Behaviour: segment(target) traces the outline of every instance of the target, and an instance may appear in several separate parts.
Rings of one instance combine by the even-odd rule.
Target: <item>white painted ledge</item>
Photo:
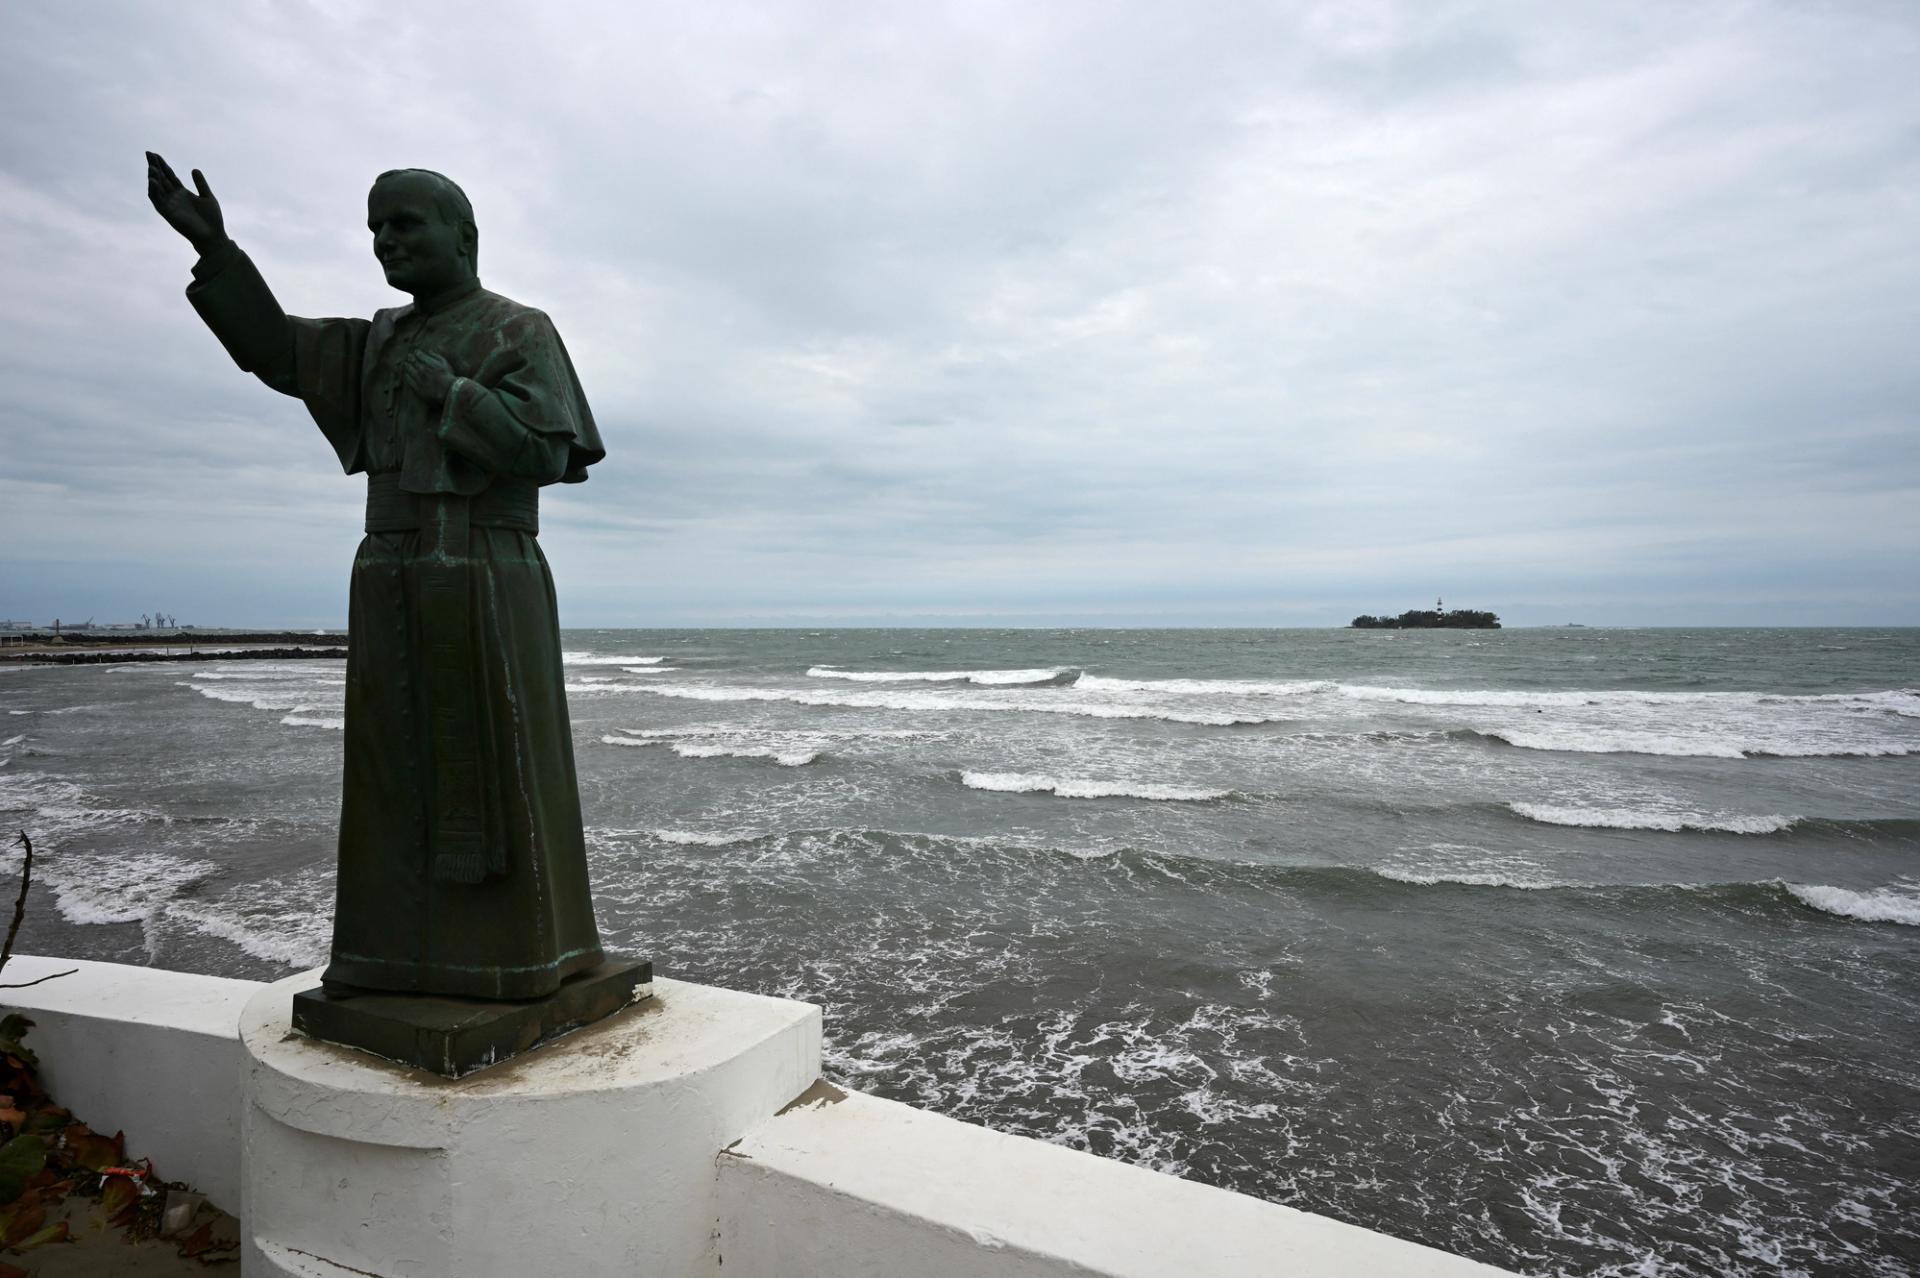
[[[885,1100],[823,1085],[720,1155],[724,1274],[732,1278],[1076,1278],[1250,1278],[1494,1278],[1504,1271],[1338,1221],[1025,1138],[1009,1136]]]
[[[254,982],[192,975],[145,967],[14,954],[0,979],[15,984],[62,972],[73,972],[28,988],[0,990],[0,1008],[20,1011],[36,1023],[24,1041],[40,1057],[42,1081],[53,1099],[100,1132],[125,1131],[129,1156],[150,1158],[161,1176],[190,1182],[227,1210],[237,1210],[241,1196],[239,1084],[242,1064],[237,1030],[242,1007],[261,986]]]
[[[240,1040],[246,1055],[242,1266],[247,1278],[353,1273],[406,1278],[520,1278],[526,1275],[688,1275],[720,1273],[715,1253],[719,1209],[715,1152],[769,1118],[818,1078],[821,1014],[814,1005],[659,979],[652,999],[493,1067],[453,1081],[290,1032],[291,998],[318,977],[309,972],[260,989],[241,1015]]]

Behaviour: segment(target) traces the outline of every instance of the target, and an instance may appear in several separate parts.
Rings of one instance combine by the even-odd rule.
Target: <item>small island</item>
[[[1443,600],[1437,600],[1434,610],[1409,610],[1396,617],[1364,615],[1353,618],[1349,628],[1372,629],[1500,629],[1501,624],[1497,615],[1491,612],[1467,609],[1446,610]]]

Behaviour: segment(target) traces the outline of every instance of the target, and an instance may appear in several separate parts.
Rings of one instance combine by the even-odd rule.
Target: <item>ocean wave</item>
[[[283,716],[280,721],[285,726],[309,726],[332,730],[344,730],[345,722],[343,716],[316,716],[297,712],[313,709],[310,707],[298,707],[296,712]]]
[[[664,663],[666,658],[662,656],[628,656],[597,654],[569,651],[562,651],[563,664],[570,665],[656,665]]]
[[[645,833],[662,842],[683,846],[725,847],[754,840],[762,836],[752,833],[711,833],[665,829],[653,829]]]
[[[324,909],[277,910],[264,916],[232,912],[232,906],[224,901],[218,906],[194,902],[170,902],[164,907],[164,924],[181,924],[202,935],[228,942],[252,957],[296,968],[316,967],[327,960],[331,939],[332,911]]]
[[[805,671],[808,677],[875,683],[926,682],[965,682],[983,686],[1006,686],[1054,684],[1075,671],[1073,667],[944,671],[940,672],[874,672],[852,671],[830,666],[814,666]]]
[[[1425,689],[1384,686],[1340,684],[1337,689],[1344,697],[1366,701],[1388,701],[1424,705],[1532,708],[1630,706],[1682,706],[1745,707],[1763,705],[1848,705],[1920,716],[1920,690],[1907,689],[1846,693],[1808,694],[1765,693],[1752,691],[1685,692],[1642,690],[1573,690]]]
[[[775,746],[712,744],[679,741],[670,743],[669,748],[680,757],[690,759],[721,758],[768,759],[782,766],[793,767],[805,766],[816,761],[824,751],[817,749],[783,749]]]
[[[623,669],[623,673],[635,675],[649,675],[676,671],[681,667],[658,665],[654,666],[628,667]]]
[[[180,682],[176,686],[187,687],[204,697],[220,702],[247,705],[263,711],[291,712],[307,708],[298,697],[280,695],[260,689],[213,687],[206,687],[194,682]]]
[[[1051,777],[1043,774],[966,772],[961,773],[962,784],[972,789],[1012,793],[1049,793],[1062,798],[1128,798],[1158,801],[1210,801],[1230,798],[1235,792],[1230,789],[1214,790],[1136,782]]]
[[[1383,866],[1368,867],[1370,872],[1380,878],[1399,883],[1417,886],[1431,886],[1449,884],[1461,886],[1490,887],[1524,890],[1545,890],[1574,887],[1590,887],[1599,885],[1567,882],[1492,871],[1450,870],[1429,870]]]
[[[1277,722],[1273,717],[1219,712],[1170,710],[1165,708],[1077,701],[1044,700],[1006,701],[925,691],[855,692],[832,694],[736,686],[700,685],[665,687],[646,686],[628,689],[656,696],[713,702],[778,702],[819,707],[859,709],[890,709],[906,711],[1045,713],[1106,719],[1157,720],[1205,726],[1240,726]]]
[[[1447,735],[1456,740],[1479,738],[1531,750],[1608,754],[1621,753],[1678,757],[1744,759],[1748,758],[1899,757],[1911,755],[1916,747],[1893,743],[1833,740],[1774,741],[1760,742],[1744,735],[1681,735],[1675,731],[1619,729],[1582,724],[1552,723],[1536,728],[1455,729]]]
[[[1078,690],[1097,692],[1139,692],[1163,695],[1207,695],[1294,696],[1333,691],[1339,686],[1327,680],[1265,681],[1230,679],[1195,679],[1133,680],[1083,674],[1070,685]]]
[[[1785,890],[1801,903],[1826,913],[1862,921],[1920,927],[1920,885],[1905,883],[1886,886],[1862,892],[1832,886],[1783,883]]]
[[[110,855],[84,854],[52,856],[35,862],[40,878],[52,891],[57,912],[70,923],[89,925],[144,923],[167,906],[168,901],[182,892],[221,873],[219,865],[160,853],[118,853]]]
[[[782,766],[799,767],[814,763],[825,750],[826,744],[813,734],[766,733],[756,739],[745,734],[723,734],[696,731],[687,733],[659,732],[636,732],[631,735],[602,735],[603,744],[627,747],[667,746],[677,756],[689,759],[728,758],[770,760]],[[715,739],[730,736],[737,739]]]
[[[18,734],[0,742],[0,747],[9,747],[21,743],[27,739],[27,734]]]
[[[1622,808],[1603,809],[1514,802],[1506,806],[1516,814],[1533,821],[1551,825],[1635,830],[1717,832],[1741,834],[1770,834],[1790,829],[1802,819],[1798,816],[1771,814],[1767,815],[1713,814]]]

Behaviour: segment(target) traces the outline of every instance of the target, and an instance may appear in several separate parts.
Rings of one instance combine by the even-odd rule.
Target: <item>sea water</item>
[[[864,1090],[1354,1222],[1518,1270],[1544,1274],[1906,1274],[1920,1262],[1920,630],[1627,630],[1566,628],[1469,632],[1035,630],[569,631],[568,688],[599,915],[609,949],[652,957],[660,974],[823,1004],[830,1076]],[[344,674],[339,661],[238,661],[0,670],[0,825],[33,834],[41,852],[22,949],[266,979],[323,961],[328,939]]]

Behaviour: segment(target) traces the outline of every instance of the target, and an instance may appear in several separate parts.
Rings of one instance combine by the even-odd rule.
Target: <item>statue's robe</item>
[[[546,314],[477,287],[433,307],[382,310],[372,320],[287,317],[247,256],[229,241],[196,264],[188,298],[241,368],[305,404],[346,470],[369,478],[366,532],[352,568],[337,896],[328,984],[498,999],[536,999],[603,958],[591,903],[552,578],[536,540],[539,486],[581,480],[605,452],[566,351]],[[432,405],[405,385],[401,363],[416,348],[444,356],[457,378],[442,405]]]

